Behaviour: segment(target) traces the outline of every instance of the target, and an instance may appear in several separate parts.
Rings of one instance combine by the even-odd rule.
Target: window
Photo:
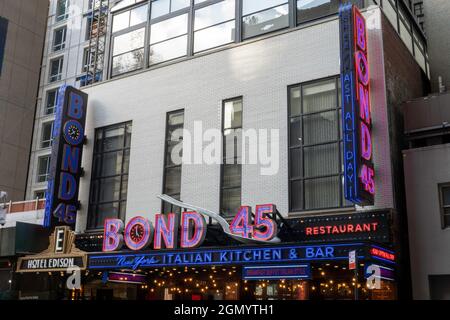
[[[54,113],[56,108],[58,93],[58,89],[54,89],[47,91],[46,103],[45,108],[45,115],[49,115]]]
[[[242,98],[224,101],[223,106],[223,162],[221,170],[221,196],[220,213],[226,217],[230,217],[236,214],[241,205],[241,184],[242,160],[241,156],[242,150],[242,115],[243,105]]]
[[[112,65],[112,76],[132,71],[139,69],[143,67],[144,57],[144,49],[145,31],[145,27],[137,30],[118,36],[114,38]]]
[[[113,33],[135,26],[143,23],[147,21],[148,11],[148,5],[143,5],[136,8],[120,13],[114,15],[113,20],[113,24],[112,31]]]
[[[185,8],[190,7],[190,0],[157,0],[152,2],[151,15],[151,19],[154,19],[159,17]]]
[[[340,98],[340,82],[338,77],[334,78],[291,87],[289,101],[289,165],[290,210],[295,211],[334,208],[344,206],[343,193],[342,141],[340,119],[341,115]]]
[[[45,197],[46,191],[44,190],[38,190],[40,191],[35,191],[34,194],[34,199],[45,199]]]
[[[442,227],[443,229],[448,228],[450,228],[450,184],[442,184],[444,185],[439,185],[440,193],[440,199]]]
[[[60,81],[62,77],[63,61],[63,57],[60,57],[50,61],[50,72],[49,81],[51,82]]]
[[[289,27],[289,5],[287,0],[271,0],[267,1],[253,0],[243,0],[243,38],[247,38],[284,28]]]
[[[52,138],[53,128],[54,122],[52,121],[48,122],[43,123],[42,127],[41,142],[41,148],[47,148],[51,146],[52,144]]]
[[[116,5],[115,5],[111,8],[111,12],[115,12],[122,9],[137,3],[144,1],[145,0],[120,0],[122,1],[118,1]]]
[[[90,67],[93,66],[94,62],[94,55],[90,55],[89,52],[89,48],[85,48],[83,52],[82,71],[83,72],[87,72]]]
[[[339,10],[340,0],[297,0],[297,23],[302,23],[329,15],[337,13]]]
[[[182,166],[181,161],[182,153],[183,133],[182,131],[184,127],[184,110],[168,113],[167,117],[166,128],[165,155],[163,193],[176,199],[180,200],[181,186],[181,178]],[[163,202],[162,213],[180,213],[180,208],[165,202]],[[177,154],[180,158],[175,160],[172,156],[172,151],[177,152],[175,151],[181,150]],[[175,132],[174,136],[171,135]]]
[[[69,0],[57,0],[56,15],[56,21],[58,22],[64,20],[68,18]]]
[[[130,157],[131,135],[132,127],[131,123],[126,123],[103,128],[97,129],[95,133],[94,153],[89,206],[88,229],[103,229],[104,219],[111,218],[125,219],[128,182],[128,174]]]
[[[184,56],[187,54],[187,50],[188,14],[183,14],[167,20],[157,23],[151,25],[150,38],[150,64],[154,64]]]
[[[54,31],[53,50],[53,51],[57,51],[61,50],[65,48],[66,34],[67,29],[64,25],[64,27],[58,29]]]
[[[40,183],[48,181],[49,172],[50,166],[50,155],[46,156],[40,157],[38,159],[38,165],[37,182]]]
[[[2,67],[4,56],[6,43],[6,39],[8,27],[8,20],[2,17],[0,17],[0,74],[1,76]]]
[[[418,17],[423,16],[424,14],[423,2],[421,1],[422,2],[418,2],[414,4],[414,14]]]
[[[147,21],[148,9],[148,5],[143,5],[114,15],[113,22],[113,32],[115,33],[113,36],[112,59],[112,76],[115,76],[124,73],[137,70],[143,67],[144,61],[145,36],[146,32],[145,26]]]
[[[225,0],[215,4],[195,10],[194,31],[194,52],[199,52],[229,43],[234,42],[235,38],[235,0]]]

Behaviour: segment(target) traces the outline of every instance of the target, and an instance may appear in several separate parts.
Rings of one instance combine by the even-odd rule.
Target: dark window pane
[[[297,88],[292,88],[290,92],[290,115],[291,117],[295,116],[299,116],[301,113],[301,91],[300,87],[295,87]]]
[[[222,205],[221,212],[226,216],[234,216],[238,211],[241,205],[241,188],[236,188],[232,189],[223,189],[222,192]]]
[[[242,166],[240,165],[223,165],[223,182],[222,186],[223,188],[236,187],[240,187],[241,183],[241,174]]]
[[[339,0],[297,0],[297,22],[300,23],[338,12],[339,6]]]
[[[129,171],[130,154],[130,150],[128,149],[129,150],[124,150],[124,156],[123,161],[122,174],[130,172]]]
[[[182,165],[182,160],[183,152],[182,145],[183,141],[182,140],[179,142],[167,142],[166,159],[165,158],[166,164],[166,166]],[[179,150],[179,153],[174,153],[176,154],[172,155],[172,152],[177,152],[173,149],[176,148],[175,150]]]
[[[242,131],[240,128],[235,130],[226,130],[224,134],[224,144],[223,155],[224,163],[229,164],[237,164],[241,163],[242,145]]]
[[[302,210],[303,208],[303,189],[302,184],[303,186],[303,181],[299,180],[297,181],[292,181],[290,190],[291,206],[292,210]]]
[[[107,219],[115,218],[119,218],[119,202],[113,202],[115,203],[102,204],[95,207],[94,212],[92,212],[94,217],[96,217],[93,222],[95,224],[90,228],[99,229],[104,227],[104,220]]]
[[[291,149],[290,152],[290,165],[291,163],[290,170],[290,176],[291,178],[295,178],[302,177],[303,175],[303,168],[302,164],[303,160],[302,154],[302,150],[301,148],[297,148],[295,149]]]
[[[52,90],[47,92],[46,107],[45,114],[47,115],[52,114],[55,112],[55,108],[57,103],[57,90]]]
[[[127,198],[128,182],[128,175],[124,175],[123,177],[122,175],[122,182],[121,195],[121,199],[125,199]]]
[[[179,193],[181,188],[181,167],[176,167],[172,168],[168,168],[166,169],[165,180],[165,184],[164,193],[167,194]]]
[[[125,132],[124,126],[119,126],[121,127],[116,127],[110,128],[105,130],[103,140],[103,150],[101,151],[105,152],[115,150],[122,149],[124,145],[124,130]]]
[[[110,176],[117,175],[121,174],[122,170],[123,151],[119,151],[117,152],[112,152],[106,153],[103,155],[102,164],[101,176],[105,177],[106,176]]]
[[[335,79],[332,79],[308,85],[303,86],[303,114],[308,113],[321,111],[323,110],[332,109],[337,107],[336,83]]]
[[[338,112],[334,111],[326,112],[303,117],[304,127],[304,138],[303,143],[306,145],[324,143],[322,142],[336,141],[338,138],[338,132],[337,113]]]
[[[125,220],[126,214],[126,209],[127,203],[126,201],[122,201],[121,203],[120,201],[120,214],[118,218],[124,220]]]
[[[327,178],[324,178],[308,180],[305,180],[305,209],[315,209],[328,208],[339,207],[340,190],[339,187],[341,182],[339,177],[331,177]]]
[[[120,199],[120,191],[121,193],[120,184],[121,179],[119,175],[118,177],[108,178],[99,180],[99,193],[98,197],[97,202],[103,202],[116,201]]]
[[[127,124],[126,127],[126,133],[125,131],[126,137],[126,141],[125,146],[126,148],[130,148],[131,146],[131,138],[132,130],[132,126],[131,124]]]
[[[290,121],[290,145],[293,146],[298,146],[303,144],[302,139],[301,118],[300,117],[298,118],[291,118]]]
[[[339,163],[339,150],[337,144],[329,144],[327,145],[323,145],[312,147],[304,147],[304,163],[305,177],[311,177],[334,174],[338,174],[340,172]]]
[[[446,206],[450,205],[450,187],[443,187],[442,190],[442,195],[443,205]]]
[[[444,218],[444,228],[449,228],[450,226],[450,213],[449,215],[445,215]]]
[[[247,16],[243,18],[243,37],[246,38],[273,31],[279,29],[285,28],[289,26],[289,9],[288,4],[281,6]]]

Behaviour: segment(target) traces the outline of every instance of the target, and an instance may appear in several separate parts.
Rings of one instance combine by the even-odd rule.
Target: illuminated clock
[[[79,122],[74,120],[70,120],[65,123],[63,133],[64,133],[64,137],[67,142],[68,143],[72,145],[77,145],[81,143],[83,138],[84,134],[83,128]]]
[[[144,239],[145,233],[144,226],[140,224],[137,224],[133,225],[130,231],[130,237],[134,243],[139,243]]]

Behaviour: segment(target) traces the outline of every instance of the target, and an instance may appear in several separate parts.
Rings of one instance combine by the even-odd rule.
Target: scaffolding
[[[93,0],[92,7],[92,11],[90,14],[90,27],[88,31],[89,38],[89,42],[86,65],[86,74],[81,80],[81,87],[102,81],[103,77],[103,72],[105,65],[108,17],[109,0]]]

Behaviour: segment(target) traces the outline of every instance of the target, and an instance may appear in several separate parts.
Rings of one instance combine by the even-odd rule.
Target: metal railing
[[[45,199],[41,199],[37,198],[34,200],[15,202],[10,201],[6,203],[6,214],[32,211],[41,210],[45,208]]]

